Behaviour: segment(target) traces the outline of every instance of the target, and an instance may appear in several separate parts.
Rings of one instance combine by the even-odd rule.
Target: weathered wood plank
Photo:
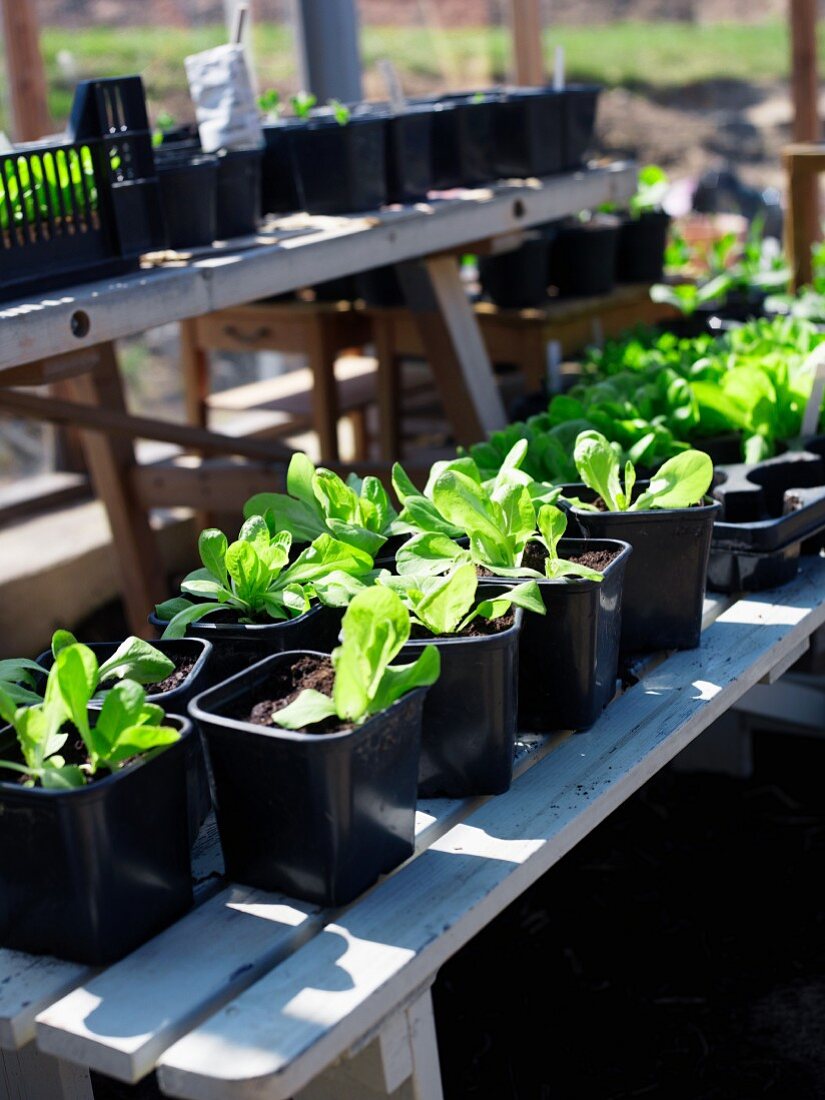
[[[0,948],[0,1049],[13,1050],[23,1046],[34,1038],[36,1013],[80,983],[91,972],[88,967],[48,957],[40,957]]]
[[[530,183],[526,185],[503,184],[459,198],[367,217],[317,220],[321,229],[243,251],[216,252],[185,266],[155,269],[113,280],[73,287],[37,302],[12,303],[0,309],[0,370],[230,306],[234,306],[370,268],[456,247],[470,241],[535,225],[609,200],[620,201],[635,190],[635,166],[617,165]]]
[[[825,561],[806,562],[798,579],[784,588],[735,602],[707,631],[700,649],[675,654],[610,707],[592,731],[566,739],[515,783],[510,793],[487,802],[360,901],[266,977],[166,1052],[158,1068],[162,1087],[169,1095],[205,1100],[250,1097],[285,1100],[308,1083],[387,1016],[479,930],[759,680],[825,618]]]

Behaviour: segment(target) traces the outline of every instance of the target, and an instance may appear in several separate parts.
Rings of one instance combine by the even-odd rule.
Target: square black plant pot
[[[567,558],[589,551],[617,552],[617,556],[605,569],[602,582],[580,578],[538,580],[547,615],[525,614],[519,646],[519,730],[541,732],[563,729],[577,730],[589,728],[614,696],[617,682],[624,582],[631,550],[626,542],[605,539],[583,540],[568,538],[559,543],[559,556]],[[480,588],[499,582],[481,581]]]
[[[186,638],[177,640],[159,640],[151,643],[161,652],[176,662],[191,659],[194,663],[184,680],[170,691],[147,693],[147,700],[162,707],[166,713],[185,714],[188,702],[212,682],[211,658],[214,651],[210,641],[197,638]],[[186,739],[187,797],[189,812],[190,841],[194,842],[205,819],[213,805],[200,735],[196,729],[194,734]],[[115,653],[121,643],[83,643],[93,651],[101,665]],[[35,659],[47,672],[54,662],[51,650],[46,650]],[[99,710],[99,705],[93,702],[92,707]]]
[[[167,721],[181,730],[181,740],[146,760],[129,765],[85,787],[66,791],[25,788],[14,782],[0,781],[0,946],[38,954],[46,954],[94,966],[107,965],[129,953],[183,915],[193,902],[187,812],[187,743],[194,735],[189,719],[168,714]],[[8,727],[0,733],[0,755],[6,756],[17,746],[13,732]]]
[[[424,638],[411,641],[402,650],[399,660],[414,661],[427,644],[434,644],[440,651],[441,671],[438,681],[430,687],[424,702],[418,797],[463,797],[500,794],[509,789],[512,781],[514,750],[518,721],[518,680],[519,636],[526,613],[516,608],[513,626],[501,632],[485,636]],[[484,598],[502,591],[507,586],[485,587]]]
[[[485,184],[496,178],[494,114],[499,98],[497,94],[479,94],[466,93],[446,96],[436,103],[430,101],[433,108],[433,189],[448,190],[461,187],[472,188]]]
[[[345,733],[309,734],[256,725],[231,716],[250,711],[256,703],[266,699],[276,669],[307,655],[304,651],[271,656],[198,697],[190,706],[190,713],[203,730],[215,785],[217,819],[227,873],[232,880],[330,907],[346,904],[413,853],[423,689],[409,693],[384,712]]]
[[[221,613],[187,626],[187,636],[212,642],[213,650],[210,660],[210,684],[216,684],[272,654],[297,649],[310,649],[330,652],[337,645],[342,611],[316,605],[303,615],[293,619],[263,623],[243,624],[232,620],[231,616]],[[150,623],[161,635],[167,624],[153,612],[149,617]]]
[[[379,116],[353,116],[345,126],[327,117],[310,119],[304,126],[296,127],[290,134],[289,146],[293,160],[301,207],[310,214],[331,215],[375,210],[386,203],[385,150],[385,121]]]
[[[586,154],[593,142],[600,87],[593,85],[569,85],[564,91],[564,119],[563,170],[573,171],[583,167]]]
[[[156,167],[167,240],[170,248],[182,250],[212,245],[217,235],[217,208],[218,158],[212,154],[179,152],[173,144],[166,152],[162,147],[156,153]]]
[[[622,220],[619,230],[616,260],[616,280],[621,283],[653,284],[662,281],[668,232],[671,220],[669,215],[663,211],[648,211],[637,218],[627,217]]]
[[[498,176],[508,178],[546,177],[561,172],[564,166],[564,134],[565,100],[564,93],[547,88],[509,89],[495,108],[494,119],[495,151],[495,169]]]
[[[263,125],[264,146],[261,168],[261,215],[293,212],[300,208],[300,200],[295,172],[295,166],[290,146],[291,136],[297,129],[305,125],[304,119],[289,119]]]
[[[218,157],[216,205],[216,239],[225,240],[252,235],[257,232],[262,198],[262,167],[263,151],[259,149],[239,149],[222,151]]]
[[[619,538],[633,546],[633,556],[628,564],[624,588],[621,647],[622,655],[628,656],[661,650],[690,649],[699,646],[713,526],[721,508],[717,501],[683,509],[658,509],[625,512],[589,511],[573,508],[570,513],[586,538]],[[597,495],[582,484],[563,486],[564,497],[576,497],[591,503]],[[648,482],[637,482],[636,493],[644,491]]]
[[[433,108],[429,105],[422,104],[409,106],[386,117],[385,153],[386,165],[387,199],[389,203],[413,203],[425,200],[429,191],[433,189]]]

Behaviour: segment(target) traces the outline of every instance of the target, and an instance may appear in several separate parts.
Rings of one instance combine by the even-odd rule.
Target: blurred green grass
[[[556,27],[546,32],[545,45],[549,64],[555,44],[565,46],[570,78],[638,88],[664,89],[715,79],[761,82],[787,79],[789,64],[788,30],[783,21],[772,21],[753,25],[620,22],[602,25]],[[82,77],[140,72],[144,77],[153,114],[164,108],[176,113],[187,108],[183,57],[224,41],[224,27],[217,25],[183,30],[175,28],[97,26],[79,30],[45,29],[43,43],[50,88],[50,106],[55,122],[62,125],[69,112],[74,81]],[[435,33],[420,27],[365,26],[362,37],[368,91],[380,91],[373,72],[377,60],[386,57],[396,64],[406,89],[415,92],[449,86],[468,86],[506,79],[509,60],[509,33],[502,27],[453,28]],[[297,79],[295,53],[291,31],[282,25],[256,25],[254,51],[260,87],[294,88]],[[819,39],[819,61],[825,64],[825,33]]]

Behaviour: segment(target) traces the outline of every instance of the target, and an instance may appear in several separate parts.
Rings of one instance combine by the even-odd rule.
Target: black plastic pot
[[[495,151],[494,161],[496,174],[500,177],[509,178],[543,177],[558,173],[564,168],[564,129],[565,99],[564,94],[548,88],[514,88],[509,90],[495,106],[494,121]]]
[[[219,616],[189,624],[186,636],[208,640],[214,645],[210,663],[212,683],[217,683],[272,654],[298,649],[307,649],[329,652],[337,645],[342,611],[318,606],[298,618],[261,624],[241,624]],[[167,624],[153,612],[148,618],[161,635]]]
[[[479,267],[481,284],[484,291],[497,306],[508,309],[534,308],[546,303],[548,281],[547,242],[542,236],[527,239],[521,247],[512,251],[480,258]]]
[[[68,791],[53,791],[0,781],[0,946],[99,966],[115,962],[179,918],[191,906],[192,894],[186,796],[186,743],[194,736],[189,719],[167,715],[167,721],[181,730],[182,740],[147,760],[128,766],[88,786]],[[11,729],[0,732],[3,756],[14,739]]]
[[[299,651],[272,656],[198,697],[190,706],[190,713],[202,726],[215,784],[217,819],[228,878],[267,890],[281,891],[316,904],[335,907],[347,903],[412,853],[424,688],[409,693],[386,711],[348,732],[316,735],[262,727],[226,716],[266,698],[273,670],[306,655]]]
[[[266,124],[262,127],[265,144],[261,167],[261,215],[272,213],[287,213],[300,209],[300,201],[290,145],[291,134],[299,127],[306,124],[301,120],[284,120],[276,123]]]
[[[291,132],[289,145],[293,158],[301,207],[311,214],[328,215],[374,210],[386,203],[385,154],[385,126],[383,117],[353,116],[344,126],[327,117],[314,117]]]
[[[607,294],[614,288],[619,228],[617,219],[607,216],[585,223],[565,224],[559,228],[550,248],[549,282],[557,287],[560,297],[583,297]]]
[[[757,591],[786,583],[796,576],[800,553],[807,549],[817,553],[822,544],[821,536],[825,528],[825,464],[819,454],[804,451],[789,453],[754,465],[738,464],[717,470],[713,495],[721,503],[721,511],[713,530],[708,577],[709,588],[720,592]]]
[[[385,117],[385,165],[386,171],[387,203],[414,203],[426,199],[428,193],[433,187],[433,108],[426,105],[408,106],[402,111],[391,113]]]
[[[500,794],[511,786],[518,713],[518,682],[519,636],[525,612],[515,608],[514,626],[500,633],[475,637],[437,637],[411,641],[403,649],[399,660],[414,661],[427,644],[434,644],[441,653],[441,672],[438,681],[430,687],[424,702],[418,788],[419,797],[463,797]],[[484,596],[494,591],[487,585]]]
[[[158,641],[153,643],[158,650],[173,660],[193,659],[195,663],[183,682],[170,691],[147,693],[147,700],[162,707],[166,713],[185,714],[189,701],[213,681],[210,666],[213,649],[211,642],[196,637],[177,640]],[[194,842],[202,824],[212,807],[212,801],[201,741],[196,731],[186,742],[187,776],[187,797],[189,808],[189,823],[190,841]],[[101,665],[114,654],[121,643],[85,643],[93,651]],[[54,662],[51,650],[46,650],[35,659],[47,672]],[[98,709],[97,704],[92,704],[93,709]]]
[[[560,541],[559,552],[562,557],[571,557],[589,550],[620,551],[608,567],[601,582],[579,578],[537,581],[548,613],[542,616],[527,613],[523,621],[519,651],[519,729],[535,732],[563,729],[581,730],[591,727],[615,694],[618,668],[624,581],[632,549],[626,542],[600,539],[586,541],[570,538]],[[500,581],[482,581],[481,587]]]
[[[432,126],[433,154],[433,189],[446,190],[461,187],[474,187],[487,183],[496,177],[494,120],[496,107],[500,97],[495,94],[480,94],[467,93],[444,97],[439,103],[433,104]]]
[[[199,153],[195,154],[177,153],[172,145],[168,154],[162,148],[156,151],[156,169],[160,187],[161,201],[169,246],[173,249],[184,249],[211,245],[217,236],[217,196],[218,158],[214,155]]]
[[[621,640],[621,654],[632,655],[659,650],[690,649],[699,646],[713,524],[721,506],[714,502],[684,509],[657,509],[635,512],[592,512],[573,508],[571,513],[585,537],[622,539],[633,547],[633,554],[627,568],[624,587]],[[596,495],[585,486],[577,484],[563,487],[564,495],[592,502]],[[647,487],[647,482],[638,482],[637,493]]]
[[[664,259],[668,232],[671,220],[669,215],[661,210],[642,213],[639,218],[628,217],[622,220],[618,237],[616,267],[616,280],[621,283],[656,283],[662,281],[664,269]]]
[[[582,168],[585,157],[593,142],[599,94],[601,89],[597,86],[585,85],[569,85],[564,92],[564,122],[563,169],[570,171]]]
[[[216,238],[222,240],[256,234],[261,204],[262,182],[261,178],[263,151],[259,149],[227,150],[218,155],[216,225]]]
[[[404,306],[406,301],[403,289],[394,265],[387,265],[382,267],[359,273],[355,277],[357,289],[357,296],[362,299],[368,306],[378,308],[388,308]]]

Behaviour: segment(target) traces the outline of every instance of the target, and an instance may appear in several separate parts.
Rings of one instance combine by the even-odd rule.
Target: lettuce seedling
[[[387,492],[379,479],[370,475],[362,479],[351,473],[345,483],[336,473],[324,468],[316,468],[306,454],[298,453],[291,458],[287,473],[287,493],[261,493],[250,498],[244,506],[244,517],[263,515],[273,535],[287,530],[295,542],[310,542],[323,534],[328,534],[343,542],[350,543],[374,557],[390,534],[396,515]]]
[[[281,102],[279,92],[273,88],[268,88],[258,98],[258,108],[267,121],[274,122],[279,120],[281,111]]]
[[[125,761],[176,742],[181,736],[176,729],[163,725],[164,715],[162,708],[146,702],[146,690],[133,680],[123,679],[108,692],[93,726],[89,723],[89,707],[100,683],[105,680],[104,666],[99,666],[93,650],[63,637],[48,675],[43,700],[31,706],[17,706],[10,694],[0,687],[0,717],[14,728],[24,763],[0,760],[0,768],[23,774],[29,787],[38,780],[45,789],[65,789],[83,786],[101,767],[113,772]],[[88,761],[80,765],[68,765],[61,752],[73,728],[79,733],[87,752]]]
[[[38,679],[44,675],[44,671],[40,665],[33,661],[25,659],[8,659],[0,661],[0,689],[18,705],[29,705],[38,703],[42,701],[42,697],[37,691]]]
[[[541,535],[534,540],[544,547],[547,553],[545,560],[545,575],[550,579],[561,579],[568,576],[575,576],[591,580],[600,581],[604,578],[601,572],[578,563],[559,557],[558,544],[564,536],[567,526],[567,516],[561,510],[550,505],[545,505],[539,510],[537,520]]]
[[[476,566],[470,562],[460,565],[446,577],[426,576],[393,576],[387,572],[381,572],[379,582],[397,593],[410,611],[413,623],[421,626],[434,635],[446,635],[461,634],[478,616],[492,621],[508,613],[512,605],[543,615],[547,612],[535,580],[531,580],[519,585],[496,597],[476,602],[478,580]]]
[[[311,93],[304,91],[300,91],[290,96],[290,103],[295,117],[305,119],[310,117],[310,112],[317,102],[317,97]]]
[[[625,464],[624,488],[621,480],[620,463],[615,450],[603,435],[593,430],[579,434],[574,451],[574,460],[580,476],[586,485],[598,494],[609,511],[640,511],[652,509],[666,509],[687,508],[701,501],[710,487],[713,477],[713,465],[709,455],[695,450],[684,451],[665,462],[651,478],[647,489],[633,500],[636,473],[631,461]],[[587,510],[596,511],[596,505],[575,500],[575,506]]]
[[[328,105],[331,110],[336,121],[341,126],[347,126],[350,120],[351,113],[348,107],[335,97],[328,101]]]
[[[388,588],[374,587],[361,592],[351,602],[344,616],[342,626],[342,644],[333,651],[332,658],[335,675],[332,698],[313,689],[304,690],[292,703],[273,714],[272,721],[286,729],[300,729],[336,717],[343,722],[363,723],[367,718],[384,710],[414,688],[429,686],[437,680],[440,672],[440,656],[437,647],[428,644],[415,662],[398,667],[390,664],[408,640],[410,633],[410,614],[397,594]]]
[[[292,564],[288,565],[292,536],[286,531],[272,535],[264,517],[256,514],[245,521],[235,542],[229,544],[225,535],[217,529],[207,529],[200,533],[198,548],[203,567],[188,574],[180,585],[183,595],[156,606],[158,618],[168,622],[163,638],[183,638],[188,625],[216,612],[233,610],[241,623],[285,620],[302,615],[309,610],[314,597],[330,606],[345,606],[353,595],[363,588],[363,580],[373,569],[373,557],[356,547],[322,533]]]

